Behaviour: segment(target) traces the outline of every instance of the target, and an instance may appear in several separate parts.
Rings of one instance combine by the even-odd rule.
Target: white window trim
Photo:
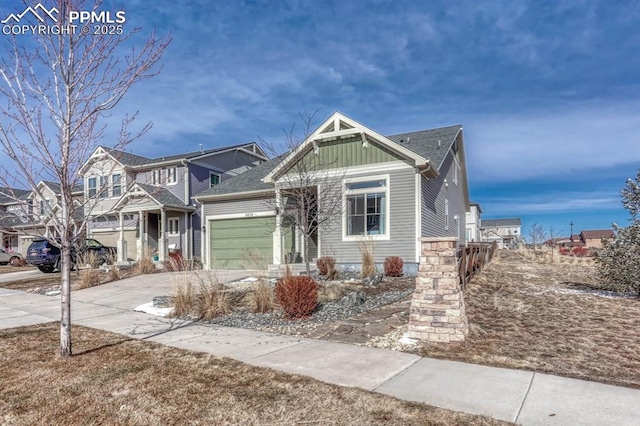
[[[342,220],[342,241],[359,241],[364,238],[377,241],[390,240],[391,231],[390,226],[390,174],[383,175],[375,175],[356,177],[343,179],[342,186],[342,207],[343,211]],[[347,235],[347,216],[347,199],[348,195],[354,195],[371,193],[374,192],[385,192],[385,234],[363,235]],[[369,188],[354,190],[346,190],[347,184],[361,182],[374,181],[377,180],[386,180],[385,188],[376,189],[374,188]]]
[[[170,217],[172,218],[168,218],[167,222],[168,234],[169,235],[175,236],[180,234],[180,230],[179,219],[178,217]]]
[[[221,174],[219,173],[209,171],[209,188],[211,188],[220,184],[221,182]],[[213,176],[217,176],[218,178],[218,184],[216,185],[212,185],[211,182],[211,177]]]
[[[169,185],[173,185],[177,184],[177,166],[172,166],[174,167],[167,167],[166,170],[166,176],[167,176],[166,180],[166,184]]]
[[[156,169],[152,170],[152,185],[157,186],[162,185],[162,169]]]
[[[98,178],[97,176],[91,176],[87,178],[87,192],[86,194],[88,198],[96,197],[97,196]],[[93,178],[94,182],[94,186],[92,188],[90,184],[90,183]],[[91,194],[92,189],[93,190],[93,194]]]
[[[453,165],[452,180],[455,185],[459,184],[458,183],[458,180],[459,166],[458,162],[455,156],[453,158],[453,162],[452,167]]]
[[[448,199],[445,199],[444,206],[445,226],[445,230],[449,230],[450,221],[449,218],[449,204]]]
[[[124,177],[123,173],[114,173],[110,175],[110,191],[111,197],[121,197],[123,193],[123,185]],[[120,190],[120,194],[115,196],[114,191],[114,176],[116,176],[117,175],[121,176],[120,177],[119,184]]]

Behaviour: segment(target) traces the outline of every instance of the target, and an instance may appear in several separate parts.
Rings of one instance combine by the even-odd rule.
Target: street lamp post
[[[570,233],[571,231],[570,240],[570,246],[573,247],[573,221],[571,221],[570,224],[571,229]]]

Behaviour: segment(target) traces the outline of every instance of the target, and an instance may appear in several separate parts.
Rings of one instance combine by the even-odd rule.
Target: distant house
[[[603,239],[611,239],[615,238],[615,233],[610,229],[606,229],[602,230],[584,230],[579,234],[580,240],[587,247],[601,247],[601,243]]]
[[[465,232],[466,242],[478,242],[482,241],[481,230],[481,218],[482,210],[480,204],[476,202],[470,201],[470,211],[466,213],[466,228]]]
[[[500,219],[481,219],[481,226],[482,240],[486,242],[496,242],[500,248],[513,248],[521,239],[521,218],[504,218]]]

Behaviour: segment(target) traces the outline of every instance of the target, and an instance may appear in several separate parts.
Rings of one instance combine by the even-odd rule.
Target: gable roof
[[[135,184],[138,186],[152,198],[156,201],[161,205],[165,206],[185,208],[185,203],[167,189],[162,187],[139,183]]]
[[[252,142],[225,146],[204,150],[194,151],[181,154],[152,158],[139,155],[101,145],[96,148],[80,170],[81,175],[85,172],[85,168],[90,164],[95,153],[101,150],[123,166],[135,168],[153,167],[153,166],[167,163],[178,162],[185,160],[192,160],[227,151],[245,149],[250,149],[255,156],[262,158],[266,160],[268,157],[256,142]]]
[[[387,138],[412,151],[426,158],[433,163],[435,167],[440,168],[449,150],[455,141],[457,135],[462,129],[462,125],[454,125],[452,126],[411,132],[388,136]]]
[[[338,130],[339,136],[345,136],[349,134],[358,135],[365,134],[374,138],[387,145],[393,145],[405,155],[409,155],[415,160],[421,162],[424,169],[429,170],[429,166],[434,165],[435,175],[439,174],[439,169],[462,129],[462,125],[457,125],[440,128],[393,135],[388,137],[382,136],[345,116],[337,111],[328,119],[313,133],[295,149],[246,171],[196,195],[195,198],[209,198],[231,194],[248,193],[273,190],[273,180],[279,169],[286,163],[298,157],[305,143],[307,147],[315,141],[321,140],[325,137],[335,137],[336,131],[323,132],[324,129],[334,129],[338,126],[353,126],[348,129]],[[463,166],[464,179],[466,184],[466,171]]]
[[[208,198],[230,194],[249,193],[254,193],[262,191],[274,191],[274,185],[263,182],[263,178],[275,168],[282,160],[286,154],[282,155],[260,164],[238,175],[225,180],[218,184],[196,195],[195,199]]]
[[[44,184],[45,185],[53,191],[56,195],[60,195],[61,193],[61,184],[57,182],[49,181],[41,181],[40,183]],[[84,188],[85,187],[81,184],[74,184],[71,190],[73,194],[74,193],[83,192]]]
[[[13,188],[5,187],[0,187],[0,204],[4,204],[16,202],[16,199],[21,200],[26,198],[30,194],[29,190]]]
[[[430,172],[434,177],[439,174],[438,170],[434,168],[434,163],[416,151],[392,140],[355,121],[339,112],[335,112],[326,120],[312,133],[292,150],[285,157],[275,168],[264,177],[265,182],[270,183],[277,179],[279,175],[288,168],[288,165],[297,161],[317,144],[327,140],[333,140],[344,137],[361,137],[364,145],[370,140],[378,142],[408,161],[414,166],[425,172]]]
[[[111,149],[104,146],[100,147],[123,165],[135,167],[183,160],[190,160],[229,150],[236,150],[250,146],[254,146],[260,151],[255,154],[265,157],[264,152],[253,142],[240,144],[218,147],[206,150],[195,151],[160,157],[150,158],[126,152],[121,150]]]
[[[504,227],[521,226],[521,218],[503,218],[501,219],[482,219],[481,224],[481,228]]]
[[[605,229],[603,230],[585,230],[581,231],[581,234],[584,239],[595,239],[610,238],[614,238],[615,234],[613,230],[609,229]]]

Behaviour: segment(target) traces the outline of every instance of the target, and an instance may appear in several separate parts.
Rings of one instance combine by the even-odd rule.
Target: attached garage
[[[210,220],[209,225],[210,261],[209,265],[213,268],[238,269],[251,269],[262,268],[272,263],[273,255],[273,233],[275,229],[275,216],[256,217]]]

